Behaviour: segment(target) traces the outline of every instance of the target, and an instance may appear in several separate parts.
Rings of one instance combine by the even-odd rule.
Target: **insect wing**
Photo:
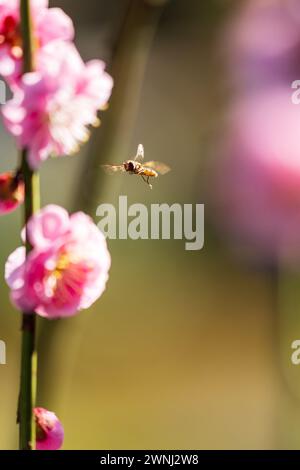
[[[125,170],[123,165],[102,165],[102,167],[105,172],[106,173],[111,175],[120,172],[124,172]]]
[[[144,167],[154,170],[161,175],[164,175],[171,171],[171,168],[167,165],[161,162],[151,161],[144,163]]]
[[[141,143],[138,147],[136,156],[135,157],[134,161],[143,161],[144,157],[144,147]]]

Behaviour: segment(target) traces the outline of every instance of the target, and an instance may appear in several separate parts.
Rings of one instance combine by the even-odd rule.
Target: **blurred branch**
[[[75,187],[79,189],[74,202],[74,210],[81,209],[88,213],[93,214],[100,200],[105,176],[101,168],[101,163],[117,161],[127,158],[131,138],[137,116],[141,92],[149,56],[161,14],[168,0],[130,0],[119,35],[113,48],[112,59],[109,72],[114,78],[115,84],[109,110],[106,112],[103,124],[94,134],[90,143],[90,148],[84,161],[84,167],[80,173],[80,180]],[[68,351],[73,351],[69,359],[76,357],[80,342],[81,330],[77,326],[81,319],[73,318],[72,325],[54,321],[42,326],[39,337],[40,364],[39,391],[39,397],[46,407],[51,396],[57,391],[61,389],[54,380],[50,382],[47,378],[51,369],[50,361],[54,358],[56,333],[58,324],[60,335],[64,328],[68,329]],[[68,367],[70,378],[73,374],[72,367]],[[62,359],[67,362],[67,355]],[[66,373],[63,380],[67,380]]]
[[[80,189],[75,200],[75,209],[80,209],[93,214],[101,199],[104,175],[100,165],[105,162],[121,161],[128,157],[129,147],[137,116],[145,73],[152,45],[160,18],[167,0],[130,0],[124,21],[113,49],[112,62],[109,71],[114,79],[115,84],[109,110],[105,116],[102,126],[95,132],[91,141],[89,151],[84,162],[84,167],[80,175],[80,183],[76,186]],[[84,186],[85,191],[81,191]]]

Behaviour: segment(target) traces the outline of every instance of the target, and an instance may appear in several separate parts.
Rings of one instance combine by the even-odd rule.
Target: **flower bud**
[[[64,430],[61,423],[54,413],[47,410],[43,408],[34,408],[34,413],[36,424],[36,450],[59,450],[63,444],[64,436]]]
[[[15,210],[18,206],[24,202],[24,193],[25,195],[24,183],[20,173],[9,172],[0,175],[0,215],[7,214]]]

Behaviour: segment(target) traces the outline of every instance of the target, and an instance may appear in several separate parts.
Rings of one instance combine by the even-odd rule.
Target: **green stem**
[[[34,70],[34,45],[33,34],[31,13],[30,4],[30,0],[21,0],[20,6],[21,22],[21,26],[23,49],[23,69],[24,73],[31,72]]]
[[[22,314],[22,333],[21,366],[20,393],[19,398],[18,420],[20,428],[19,431],[19,446],[20,450],[35,450],[35,426],[33,413],[33,409],[35,405],[36,394],[37,355],[35,346],[36,328],[36,314],[33,312]],[[23,148],[22,155],[22,170],[25,186],[25,225],[30,218],[40,207],[39,175],[31,170],[28,164],[28,150]],[[34,45],[32,31],[30,8],[30,0],[21,0],[21,22],[23,46],[24,73],[33,71],[34,55]],[[26,240],[26,254],[28,255],[31,250],[27,235]]]

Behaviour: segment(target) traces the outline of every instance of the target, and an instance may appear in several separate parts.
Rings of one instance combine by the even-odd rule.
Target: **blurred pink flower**
[[[21,75],[22,67],[22,55],[23,57],[20,21],[20,0],[2,0],[0,3],[0,74],[6,78],[10,84]],[[58,39],[71,41],[74,37],[74,28],[71,19],[59,8],[48,8],[48,0],[32,0],[31,4],[33,20],[33,28],[37,54],[39,56],[41,49],[50,42]]]
[[[107,106],[107,102],[110,96],[113,84],[111,77],[105,71],[105,64],[97,59],[84,64],[74,45],[64,42],[53,42],[45,47],[39,61],[39,71],[24,75],[19,85],[19,90],[15,93],[14,98],[5,105],[2,110],[6,127],[16,138],[19,146],[29,149],[29,163],[33,169],[37,169],[42,161],[46,160],[51,155],[56,156],[69,155],[79,150],[79,144],[87,141],[90,134],[88,126],[98,124],[97,112]]]
[[[235,80],[235,84],[237,88],[247,92],[251,89],[260,89],[265,86],[269,87],[273,83],[284,83],[288,86],[299,77],[300,71],[299,57],[300,49],[300,5],[299,0],[249,0],[241,3],[234,18],[230,21],[225,35],[222,39],[222,52],[231,68],[231,75]]]
[[[11,172],[7,172],[9,173],[0,174],[0,216],[14,211],[18,206],[24,202],[24,184],[22,180],[19,175]]]
[[[253,94],[238,102],[232,111],[230,122],[225,141],[221,146],[222,157],[217,164],[213,198],[219,209],[218,214],[221,218],[223,228],[229,237],[232,245],[236,248],[241,248],[260,258],[272,260],[279,258],[291,261],[300,256],[300,141],[299,137],[300,121],[300,107],[291,103],[291,95],[283,86],[260,93]]]
[[[32,250],[25,261],[25,247],[20,247],[10,256],[6,264],[5,275],[6,280],[11,290],[11,298],[16,307],[26,313],[34,311],[38,314],[50,319],[75,315],[79,310],[88,308],[101,296],[105,289],[111,262],[105,239],[102,233],[88,216],[81,212],[70,215],[62,208],[51,204],[32,217],[27,226],[27,234]]]
[[[36,450],[58,450],[62,447],[64,438],[64,431],[63,427],[61,423],[54,413],[47,410],[43,408],[34,408],[34,413],[36,424]]]

